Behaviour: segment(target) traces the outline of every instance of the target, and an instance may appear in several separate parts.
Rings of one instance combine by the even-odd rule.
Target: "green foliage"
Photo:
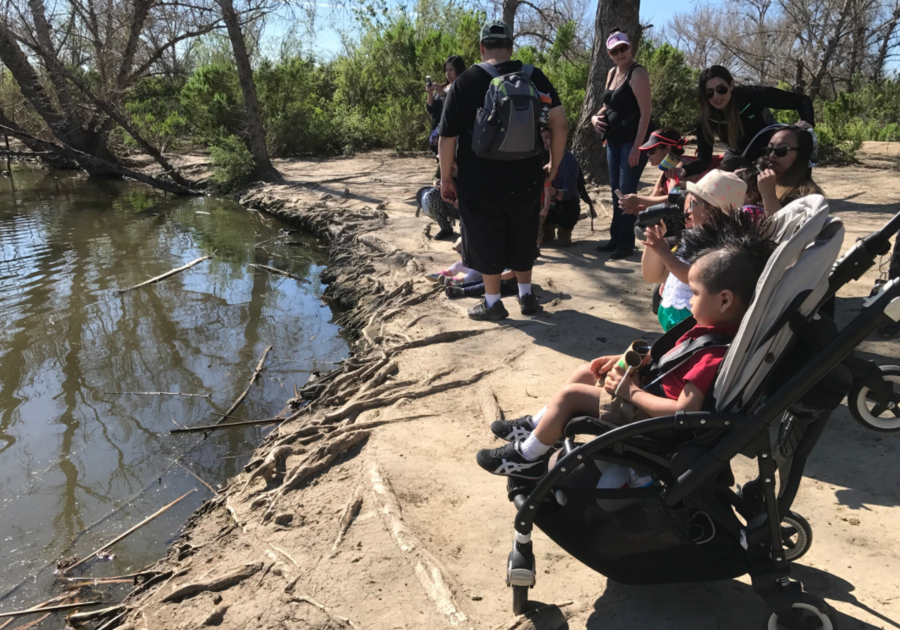
[[[156,77],[148,77],[140,82],[129,92],[125,105],[125,109],[135,130],[152,144],[163,151],[177,148],[179,139],[185,136],[189,131],[188,119],[179,111],[179,96],[183,83],[166,80]],[[126,144],[135,144],[132,139],[126,137]]]
[[[638,46],[637,60],[646,67],[650,78],[653,118],[659,125],[671,127],[684,134],[691,133],[695,127],[698,113],[697,106],[696,86],[699,78],[699,71],[688,66],[683,53],[668,43],[658,45],[650,38],[643,38]]]
[[[204,143],[213,143],[224,137],[240,135],[245,126],[243,99],[238,80],[236,68],[233,63],[217,62],[199,67],[188,80],[181,91],[181,112],[191,123],[191,134],[196,141]]]
[[[213,168],[213,179],[219,189],[223,192],[229,192],[240,189],[248,184],[255,168],[252,156],[243,141],[234,136],[227,136],[217,140],[217,143],[211,146],[210,151]]]

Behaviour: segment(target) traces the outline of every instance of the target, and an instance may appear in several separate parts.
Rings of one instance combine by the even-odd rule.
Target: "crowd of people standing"
[[[605,43],[613,66],[607,75],[601,106],[590,122],[605,143],[613,212],[609,239],[596,247],[612,260],[636,261],[636,239],[644,244],[644,277],[661,285],[663,328],[669,328],[690,311],[687,307],[687,268],[676,256],[677,234],[666,234],[664,225],[635,232],[637,215],[651,205],[666,203],[672,193],[686,194],[685,215],[688,226],[702,224],[704,213],[743,210],[756,216],[770,215],[796,199],[822,191],[811,179],[816,153],[813,104],[807,96],[770,87],[737,84],[728,69],[715,65],[701,72],[698,85],[698,120],[692,132],[697,144],[695,156],[686,155],[685,136],[677,129],[657,127],[653,118],[650,77],[646,69],[634,60],[634,48],[628,34],[613,28]],[[460,220],[463,279],[443,270],[431,277],[448,285],[447,295],[469,295],[456,289],[462,281],[483,283],[483,299],[467,313],[473,319],[499,321],[509,316],[501,298],[514,281],[521,314],[532,315],[539,309],[532,287],[532,270],[542,244],[570,245],[574,227],[580,216],[579,192],[584,180],[576,157],[566,149],[566,115],[555,87],[541,70],[512,59],[514,37],[504,22],[488,21],[482,26],[480,40],[481,63],[467,67],[459,56],[449,56],[444,65],[447,83],[426,82],[426,108],[432,119],[431,143],[440,161],[433,196]],[[659,169],[659,179],[648,193],[637,192],[646,164]],[[799,118],[794,125],[777,125],[769,109],[794,110]],[[715,196],[716,186],[729,187],[730,194]],[[724,155],[714,155],[715,143],[724,144]],[[442,223],[441,237],[453,235]],[[495,96],[501,87],[505,97]]]

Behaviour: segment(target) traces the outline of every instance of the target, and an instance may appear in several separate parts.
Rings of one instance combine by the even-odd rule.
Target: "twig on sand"
[[[174,396],[197,397],[210,399],[212,394],[181,393],[183,392],[153,392],[123,391],[111,391],[109,392],[102,392],[107,395],[133,395],[156,396]]]
[[[118,290],[116,294],[121,294],[161,281],[184,271],[212,257],[208,255],[194,260],[181,267],[172,270],[143,282],[128,288]]]
[[[75,613],[67,617],[67,621],[71,623],[80,623],[121,610],[124,607],[121,605],[115,605],[115,606],[82,613]]]
[[[302,277],[270,266],[258,264],[251,264],[248,266],[258,269],[264,270],[270,273],[287,277],[291,278],[303,283],[309,283],[308,279]]]
[[[348,626],[356,630],[361,630],[360,626],[346,617],[341,616],[334,613],[333,610],[316,601],[309,597],[304,595],[305,596],[295,596],[291,598],[291,601],[302,602],[309,604],[319,609],[329,616],[331,619]]]
[[[267,357],[273,346],[267,346],[264,350],[259,359],[255,369],[250,379],[247,387],[235,400],[223,416],[231,416],[234,412],[242,403],[249,393],[250,387],[257,381],[262,370]],[[225,422],[226,418],[223,417],[217,424],[221,424]]]
[[[206,591],[218,591],[228,589],[253,575],[263,568],[263,563],[247,564],[240,568],[221,576],[182,585],[161,600],[163,603],[180,601]]]
[[[297,568],[301,568],[299,564],[288,552],[274,545],[269,544],[272,548],[287,557]]]
[[[148,523],[168,510],[189,495],[196,491],[196,489],[192,489],[145,519],[108,543],[102,546],[75,564],[66,568],[64,572],[68,573],[78,566],[97,555],[98,553],[107,549],[136,531]]]
[[[331,549],[332,556],[336,555],[339,546],[353,521],[359,513],[363,502],[361,494],[361,486],[357,486],[354,494],[345,506],[340,518],[338,533]]]
[[[195,427],[186,427],[170,430],[170,434],[201,432],[223,429],[234,427],[273,424],[282,422],[286,418],[269,418],[263,419],[244,421],[229,423],[225,423]]]
[[[100,601],[90,601],[86,602],[80,602],[42,607],[37,607],[23,610],[0,613],[0,618],[9,617],[15,617],[39,613],[44,613],[70,609],[85,606],[91,606],[100,604]]]

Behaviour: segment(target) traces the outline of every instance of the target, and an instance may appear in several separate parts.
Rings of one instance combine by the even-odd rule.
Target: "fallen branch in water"
[[[158,396],[181,396],[192,397],[211,398],[211,394],[198,394],[192,393],[170,392],[154,392],[118,391],[114,391],[112,392],[103,392],[104,394],[111,395],[135,395]]]
[[[307,596],[296,596],[291,599],[292,601],[307,603],[319,609],[329,616],[331,619],[348,626],[356,630],[360,630],[360,626],[349,619],[349,618],[337,615],[330,609],[318,602]]]
[[[259,359],[256,367],[250,379],[247,387],[237,398],[223,415],[226,416],[231,416],[237,408],[241,405],[248,394],[253,384],[257,381],[262,370],[267,357],[273,346],[267,346],[264,350]],[[226,418],[223,417],[217,424],[222,424],[225,422]]]
[[[263,563],[257,563],[253,564],[248,564],[227,574],[214,578],[187,584],[177,588],[171,593],[160,600],[164,603],[171,602],[177,602],[203,592],[224,590],[236,585],[245,579],[255,574],[263,567]]]
[[[191,427],[175,429],[170,430],[170,434],[202,432],[234,427],[260,425],[279,423],[285,420],[285,418],[269,418],[267,419],[252,420],[229,423],[225,423],[195,427]]]
[[[32,614],[52,612],[80,607],[81,606],[91,606],[103,603],[99,601],[89,601],[87,602],[81,602],[42,607],[38,607],[17,611],[8,612],[4,613],[0,613],[0,618],[22,616]]]
[[[91,619],[121,610],[124,606],[120,605],[115,605],[115,606],[82,613],[75,613],[67,617],[67,621],[70,623],[82,623]]]
[[[168,510],[189,495],[196,491],[194,488],[177,499],[162,508],[139,523],[111,541],[96,550],[75,564],[65,569],[62,573],[67,573],[95,556],[102,551],[107,549],[136,531],[148,523]]]
[[[215,494],[217,493],[217,490],[204,480],[192,470],[186,462],[182,461],[180,455],[175,461],[191,475],[202,484]]]
[[[269,266],[257,264],[249,264],[249,266],[257,269],[261,269],[271,273],[287,277],[294,279],[303,283],[309,283],[309,280],[300,276]]]
[[[161,281],[184,271],[212,257],[208,255],[194,260],[181,267],[172,270],[126,289],[121,289],[117,291],[117,294],[121,294]]]

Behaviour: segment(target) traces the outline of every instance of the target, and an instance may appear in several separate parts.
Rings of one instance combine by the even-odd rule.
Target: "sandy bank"
[[[510,612],[510,593],[503,582],[514,511],[505,496],[505,480],[484,473],[474,462],[475,450],[494,443],[487,426],[500,412],[509,417],[534,412],[576,365],[638,338],[654,339],[659,332],[637,262],[608,262],[593,249],[610,221],[602,212],[592,236],[588,221],[578,223],[572,249],[546,247],[534,279],[544,311],[535,318],[524,317],[508,302],[511,318],[499,325],[472,322],[463,315],[472,302],[447,300],[423,275],[455,260],[448,244],[428,239],[409,199],[433,174],[432,159],[398,158],[386,153],[344,159],[282,161],[285,183],[251,188],[241,202],[292,221],[331,240],[330,296],[343,310],[338,321],[360,335],[355,353],[342,372],[306,390],[319,398],[269,435],[250,468],[193,517],[155,579],[128,597],[128,613],[115,623],[151,630],[219,625],[223,628],[607,628],[761,628],[766,614],[746,580],[679,586],[625,587],[588,570],[540,534],[535,535],[539,577],[531,599],[555,605],[532,620],[515,620]],[[795,509],[812,523],[816,539],[795,574],[838,609],[844,628],[900,626],[900,530],[900,477],[896,460],[898,436],[872,434],[857,426],[843,406],[835,415],[812,460]],[[816,175],[849,228],[844,248],[900,210],[900,175],[860,168],[818,170]],[[846,288],[838,302],[840,319],[851,318],[871,286],[875,273]],[[286,479],[267,488],[262,475],[251,471],[268,453],[286,454]],[[871,340],[861,349],[885,363],[896,363],[900,342]],[[739,483],[754,476],[745,460],[734,465]],[[191,584],[200,594],[173,597]]]

